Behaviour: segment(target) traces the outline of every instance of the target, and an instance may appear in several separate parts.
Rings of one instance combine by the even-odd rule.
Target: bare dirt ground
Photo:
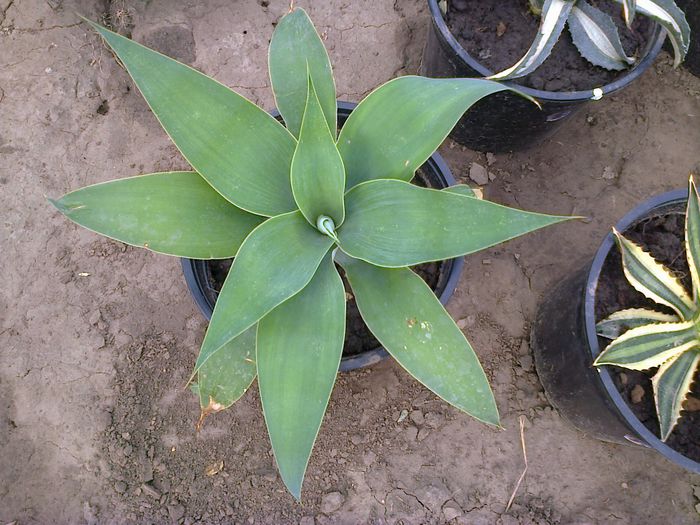
[[[0,320],[0,523],[279,523],[644,524],[697,524],[695,489],[700,480],[645,449],[600,443],[570,428],[546,402],[535,373],[528,344],[529,326],[539,300],[559,278],[588,261],[608,228],[628,209],[649,196],[684,185],[689,172],[700,167],[700,80],[670,67],[668,55],[623,94],[592,104],[538,150],[489,158],[447,142],[441,149],[459,179],[467,180],[472,161],[487,167],[495,177],[484,189],[488,199],[537,211],[588,216],[586,221],[565,224],[468,258],[466,271],[448,308],[468,334],[493,382],[505,431],[491,430],[437,400],[391,361],[339,377],[308,472],[302,505],[286,493],[276,472],[254,388],[232,409],[211,419],[199,435],[193,428],[199,412],[195,398],[184,386],[206,326],[187,293],[177,260],[111,242],[70,224],[44,200],[84,185],[123,176],[186,167],[121,67],[74,13],[109,22],[126,33],[200,69],[270,109],[273,102],[267,78],[266,49],[275,22],[287,9],[288,1],[220,0],[0,0],[0,202],[2,206]],[[427,10],[422,0],[301,2],[325,36],[335,67],[340,98],[355,101],[385,80],[417,70],[427,25]],[[529,470],[510,511],[504,509],[524,466],[517,419],[524,414]]]

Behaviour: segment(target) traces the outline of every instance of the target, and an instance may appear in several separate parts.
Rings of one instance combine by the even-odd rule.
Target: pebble
[[[375,461],[377,457],[376,453],[370,450],[363,455],[363,463],[365,466],[369,466],[373,464]]]
[[[644,389],[640,384],[635,385],[630,394],[630,399],[632,403],[637,404],[641,402],[645,395]]]
[[[532,370],[533,366],[533,359],[531,355],[524,355],[520,357],[519,362],[520,366],[525,370],[528,371]]]
[[[691,412],[700,411],[700,399],[697,398],[692,396],[689,396],[686,401],[683,407],[685,410]]]
[[[143,493],[155,499],[160,499],[161,495],[159,491],[152,486],[152,485],[144,483],[141,486]]]
[[[410,418],[415,424],[419,425],[423,425],[423,424],[425,420],[423,413],[419,410],[415,410],[410,413]]]
[[[120,494],[123,494],[127,489],[127,484],[123,481],[117,481],[114,486],[115,491]]]
[[[486,158],[488,166],[489,166],[493,165],[496,161],[496,157],[493,153],[489,152],[486,153]]]
[[[424,427],[419,430],[417,435],[416,438],[418,441],[422,441],[427,438],[430,433],[430,430],[426,427]]]
[[[488,172],[485,167],[475,162],[473,162],[470,168],[469,176],[471,180],[482,186],[488,184],[489,180]]]
[[[622,372],[618,375],[621,385],[626,386],[628,382],[628,377],[626,373]]]
[[[168,505],[167,509],[171,520],[173,521],[177,521],[184,517],[185,512],[185,508],[180,504],[175,504],[171,505]]]
[[[328,514],[332,513],[336,511],[344,504],[345,498],[341,493],[336,491],[327,494],[323,496],[321,503],[321,510],[324,514]]]

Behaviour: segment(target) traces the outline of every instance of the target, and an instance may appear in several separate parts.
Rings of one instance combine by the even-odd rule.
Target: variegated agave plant
[[[611,17],[584,0],[529,0],[531,10],[541,16],[540,28],[529,50],[515,65],[490,77],[497,80],[513,79],[525,76],[533,72],[547,59],[566,25],[568,26],[572,39],[582,56],[594,65],[613,70],[622,70],[635,63],[635,58],[627,56],[621,42],[617,27]],[[622,5],[624,21],[630,28],[637,12],[661,24],[666,30],[674,49],[675,60],[674,65],[678,66],[684,59],[690,45],[690,28],[683,12],[672,0],[615,0]]]
[[[692,283],[693,293],[692,298],[672,273],[636,244],[615,231],[616,240],[621,252],[624,272],[629,283],[648,298],[673,310],[674,314],[640,308],[627,309],[614,313],[597,324],[597,331],[600,336],[615,340],[595,359],[595,366],[613,365],[634,370],[646,370],[658,368],[652,379],[655,400],[662,441],[668,438],[680,417],[683,403],[689,392],[700,361],[700,201],[695,184],[691,176],[686,216],[685,237],[685,247]]]

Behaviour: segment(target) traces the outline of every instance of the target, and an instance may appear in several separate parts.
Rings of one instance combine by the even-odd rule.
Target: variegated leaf
[[[636,0],[623,0],[623,16],[626,24],[628,28],[630,28],[635,16],[636,10]]]
[[[658,419],[660,426],[660,433],[662,441],[667,440],[681,415],[682,405],[688,394],[700,362],[700,350],[695,349],[687,351],[662,364],[652,380]]]
[[[525,55],[513,66],[488,78],[492,80],[502,80],[518,78],[525,76],[539,67],[546,59],[559,38],[574,5],[576,0],[545,0],[542,10],[542,16],[539,29],[534,41]]]
[[[613,70],[621,70],[634,63],[634,59],[627,56],[622,45],[617,28],[611,17],[605,13],[593,7],[584,0],[579,0],[569,16],[568,25],[574,43],[583,57],[594,65]]]
[[[618,337],[623,333],[630,329],[649,324],[658,323],[668,323],[679,322],[680,320],[676,315],[664,313],[642,308],[631,308],[616,312],[596,324],[596,331],[599,336],[610,339],[614,339]]]
[[[679,323],[666,323],[646,325],[629,330],[612,342],[598,357],[594,362],[595,366],[606,365],[613,365],[635,370],[646,370],[659,366],[671,358],[700,344],[696,327],[692,320]]]
[[[691,176],[689,184],[689,196],[687,205],[685,227],[685,247],[687,259],[692,281],[694,302],[698,304],[700,293],[700,200],[694,179]]]
[[[622,256],[623,270],[628,280],[633,287],[648,298],[660,304],[668,306],[676,311],[683,320],[688,320],[692,318],[696,309],[693,302],[683,287],[671,273],[640,246],[621,235],[617,230],[613,229]]]
[[[671,41],[674,51],[674,66],[678,66],[684,59],[688,51],[690,43],[690,28],[683,12],[672,0],[636,0],[636,12],[640,13],[656,21],[665,28]],[[623,5],[630,0],[615,0]]]

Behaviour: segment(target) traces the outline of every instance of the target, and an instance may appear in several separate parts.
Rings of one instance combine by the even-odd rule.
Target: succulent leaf
[[[646,325],[629,330],[613,341],[595,360],[594,365],[613,365],[635,370],[647,370],[659,366],[668,360],[698,345],[698,333],[694,321],[685,321],[677,323],[663,323]]]
[[[643,250],[641,246],[627,239],[614,229],[615,238],[621,253],[624,273],[631,285],[638,291],[650,299],[674,309],[683,320],[688,320],[692,319],[696,309],[692,300],[677,279],[662,265],[655,261],[651,255]]]
[[[338,148],[344,161],[346,172],[346,190],[362,182],[377,179],[398,179],[410,182],[415,172],[430,156],[444,140],[465,111],[481,99],[491,94],[510,89],[497,83],[476,79],[435,79],[413,76],[405,76],[387,82],[368,95],[353,111],[341,130],[338,140]]]
[[[64,215],[81,226],[116,240],[169,255],[202,259],[232,258],[245,238],[263,219],[237,208],[219,194],[195,172],[165,172],[120,179],[85,187],[67,194],[59,199],[49,201]]]
[[[300,8],[295,8],[281,19],[275,28],[269,48],[269,72],[277,107],[291,133],[298,138],[306,105],[308,76],[312,77],[317,95],[331,133],[335,138],[337,123],[336,92],[331,63],[326,49],[317,31],[305,11]]]
[[[578,0],[571,12],[568,21],[569,29],[574,43],[583,57],[594,65],[613,70],[621,70],[634,63],[634,59],[626,56],[617,28],[610,16],[595,8],[584,0]]]
[[[255,104],[209,77],[189,67],[89,21],[119,57],[164,129],[187,160],[201,176],[228,200],[240,208],[258,215],[271,216],[296,210],[289,180],[289,170],[296,143],[294,137],[278,122]]]
[[[408,268],[385,269],[349,257],[339,251],[335,258],[345,271],[361,314],[368,327],[390,354],[415,378],[447,402],[483,422],[494,425],[500,425],[496,404],[487,379],[471,346],[434,294],[423,280]]]
[[[538,32],[530,48],[522,58],[513,66],[488,78],[492,80],[508,80],[526,76],[535,70],[547,59],[560,36],[565,26],[576,0],[545,0],[542,10],[542,15]]]
[[[280,474],[289,491],[299,500],[305,470],[333,388],[343,349],[345,330],[345,290],[330,253],[328,252],[310,283],[300,292],[274,309],[261,320],[258,327],[257,344],[258,381],[265,420]]]
[[[226,409],[238,400],[249,388],[256,376],[255,352],[256,334],[256,326],[253,326],[223,346],[220,351],[207,360],[197,373],[197,394],[200,400],[201,414],[199,426],[207,415]]]
[[[477,197],[477,196],[473,189],[469,185],[465,184],[456,184],[458,185],[451,186],[440,191],[443,191],[469,197]]]
[[[206,361],[226,344],[256,323],[274,308],[302,290],[312,278],[326,253],[334,241],[308,225],[301,212],[297,211],[268,219],[249,234],[241,246],[233,263],[216,302],[212,317],[195,366],[196,373]]]
[[[700,292],[700,198],[693,178],[691,176],[689,184],[689,194],[686,213],[685,226],[685,247],[689,269],[691,276],[693,291],[693,299],[696,305],[698,305]]]
[[[622,5],[623,3],[623,17],[628,28],[630,29],[636,13],[636,0],[623,0]]]
[[[314,88],[313,80],[308,76],[308,96],[298,143],[291,165],[291,181],[294,198],[300,210],[308,222],[315,227],[319,217],[323,215],[330,216],[337,227],[341,225],[344,219],[345,170],[333,136],[328,126]]]
[[[673,0],[636,0],[636,12],[640,13],[654,20],[666,29],[669,38],[674,49],[674,66],[677,67],[684,59],[688,51],[690,44],[690,27],[684,14],[680,8],[675,4]],[[616,0],[618,3],[625,4],[629,0]]]
[[[596,324],[596,331],[599,336],[614,340],[627,330],[648,324],[659,323],[670,323],[679,322],[680,320],[677,316],[642,308],[631,308],[616,312]]]
[[[667,440],[680,417],[683,403],[690,391],[692,383],[700,363],[700,350],[697,347],[674,357],[661,365],[652,380],[656,407],[660,426],[660,435],[662,442]]]
[[[526,212],[454,193],[423,188],[398,180],[376,180],[360,184],[346,194],[346,221],[338,233],[341,249],[353,257],[384,267],[400,267],[461,256],[483,249],[527,233],[571,218]]]

